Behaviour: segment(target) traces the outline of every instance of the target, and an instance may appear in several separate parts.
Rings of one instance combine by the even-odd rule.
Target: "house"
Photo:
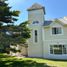
[[[67,59],[67,17],[57,19],[49,20],[45,20],[45,7],[44,7],[39,4],[36,3],[34,4],[29,8],[28,9],[28,18],[30,25],[29,23],[29,27],[31,31],[31,38],[29,40],[28,45],[29,43],[28,48],[28,56],[31,57],[39,57],[51,59]]]

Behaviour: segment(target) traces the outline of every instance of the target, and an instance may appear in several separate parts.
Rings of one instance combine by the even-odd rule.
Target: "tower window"
[[[39,22],[38,21],[34,21],[33,24],[38,24]]]
[[[37,42],[37,30],[35,30],[35,42]]]

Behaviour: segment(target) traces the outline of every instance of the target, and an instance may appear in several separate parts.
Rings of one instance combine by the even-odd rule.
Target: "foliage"
[[[22,44],[22,43],[26,43],[26,40],[29,38],[30,38],[30,31],[29,28],[27,27],[28,22],[24,22],[24,23],[22,23],[21,25],[18,26],[10,26],[10,27],[8,27],[8,31],[11,35],[6,35],[11,38],[9,39],[12,43]],[[11,40],[10,39],[11,39]]]
[[[15,23],[13,22],[18,20],[17,19],[16,17],[18,17],[20,12],[21,11],[14,11],[16,10],[12,11],[11,10],[11,6],[10,8],[6,2],[6,0],[0,0],[0,23],[3,23],[1,24],[5,23],[9,24],[7,23]]]
[[[12,11],[11,8],[11,6],[10,8],[6,2],[8,0],[0,0],[0,45],[3,45],[5,50],[7,47],[7,50],[9,50],[8,47],[9,49],[10,44],[23,44],[21,43],[25,44],[27,39],[30,38],[30,31],[27,26],[27,20],[26,22],[19,25],[19,26],[12,25],[9,23],[15,23],[13,22],[18,20],[17,19],[16,17],[18,17],[20,12],[21,11],[15,11],[17,10]],[[7,25],[3,25],[5,22]],[[8,25],[8,24],[9,24],[10,25]]]
[[[0,46],[1,44],[5,47],[3,48],[8,48],[6,49],[10,48],[8,46],[12,45],[11,44],[15,45],[19,44],[18,45],[22,44],[26,44],[27,39],[30,38],[30,31],[28,27],[27,26],[28,23],[26,22],[24,23],[20,24],[22,25],[16,26],[3,26],[1,30],[0,31],[1,31],[0,34]]]
[[[22,34],[23,38],[26,38],[27,39],[31,37],[30,34],[30,29],[28,27],[28,23],[29,25],[28,21],[26,21],[22,23],[18,26],[21,27]]]

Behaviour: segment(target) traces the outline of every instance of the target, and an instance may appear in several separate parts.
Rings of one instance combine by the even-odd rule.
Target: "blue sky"
[[[45,18],[47,20],[51,19],[58,18],[62,17],[67,16],[67,0],[8,0],[9,6],[12,6],[12,10],[19,10],[21,12],[18,18],[19,20],[16,22],[14,23],[17,25],[23,22],[24,21],[28,20],[28,15],[27,8],[29,8],[32,4],[37,3],[38,3],[44,6],[45,8],[46,13]]]

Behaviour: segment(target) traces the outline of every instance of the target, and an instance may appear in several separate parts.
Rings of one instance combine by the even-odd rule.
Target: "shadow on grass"
[[[47,59],[49,60],[61,62],[67,62],[67,59]]]
[[[10,56],[6,55],[6,54],[7,53],[0,53],[0,58],[8,58]]]
[[[67,62],[67,59],[46,59],[44,60],[54,61],[63,62]]]
[[[0,61],[0,67],[51,67],[46,64],[44,63],[39,63],[32,60],[27,60],[23,61]]]

